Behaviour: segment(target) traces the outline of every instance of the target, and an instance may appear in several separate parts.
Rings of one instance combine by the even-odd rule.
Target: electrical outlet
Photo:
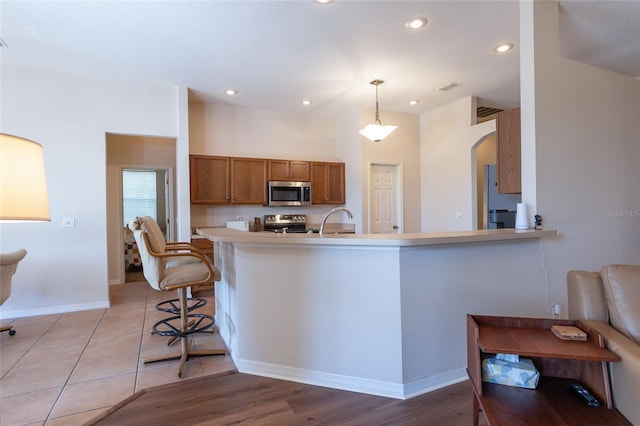
[[[75,223],[75,218],[73,217],[62,218],[62,227],[65,228],[72,228],[76,226]]]
[[[455,213],[456,222],[457,221],[462,221],[462,212],[459,211]]]
[[[555,316],[559,316],[561,313],[561,305],[558,303],[556,303],[553,307],[553,313]]]

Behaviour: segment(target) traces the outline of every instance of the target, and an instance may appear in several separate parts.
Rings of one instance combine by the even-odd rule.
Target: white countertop
[[[533,230],[499,229],[419,233],[391,234],[312,234],[290,233],[286,234],[265,232],[246,232],[220,227],[196,228],[197,233],[215,242],[229,242],[267,244],[323,245],[340,246],[357,246],[412,247],[419,246],[480,243],[525,240],[549,237],[557,237],[558,233],[556,230]]]

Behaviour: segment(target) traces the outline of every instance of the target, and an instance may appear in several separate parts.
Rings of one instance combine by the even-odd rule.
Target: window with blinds
[[[157,208],[156,171],[151,170],[147,171],[143,170],[123,170],[122,176],[123,212],[123,222],[125,226],[135,218],[141,216],[150,216],[157,221]]]

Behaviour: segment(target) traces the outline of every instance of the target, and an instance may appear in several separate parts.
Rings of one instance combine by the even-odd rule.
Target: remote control
[[[589,406],[596,408],[600,406],[600,402],[583,386],[577,383],[573,383],[571,386],[574,391],[582,398],[584,399]]]

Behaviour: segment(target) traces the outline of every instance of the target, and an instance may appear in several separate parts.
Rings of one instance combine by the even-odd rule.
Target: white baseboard
[[[10,319],[44,315],[59,314],[71,312],[75,312],[88,310],[109,308],[111,303],[107,300],[99,302],[83,304],[58,306],[53,306],[49,307],[32,309],[6,310],[0,311],[0,319]]]
[[[467,379],[465,368],[459,369],[405,384],[388,382],[334,374],[252,361],[234,359],[238,372],[314,385],[398,399],[408,399]]]
[[[468,378],[465,367],[459,369],[453,370],[407,383],[404,386],[404,391],[405,399],[407,399],[445,387],[457,383],[467,380]]]

